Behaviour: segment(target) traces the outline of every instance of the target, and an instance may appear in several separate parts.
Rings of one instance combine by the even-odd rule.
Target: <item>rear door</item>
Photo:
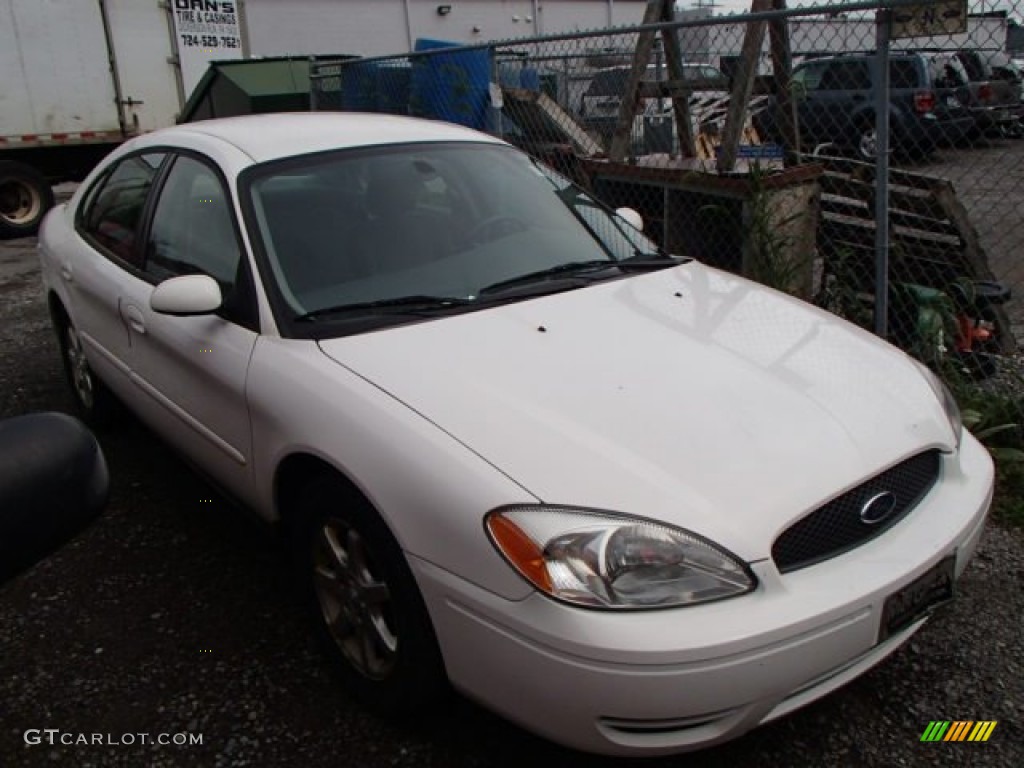
[[[160,151],[148,151],[130,155],[113,164],[108,171],[93,182],[88,190],[75,226],[77,231],[66,253],[56,254],[58,273],[66,288],[71,318],[77,329],[92,368],[120,396],[130,398],[129,373],[131,362],[131,341],[120,311],[121,297],[126,287],[140,279],[142,259],[141,240],[147,201],[167,153]]]
[[[143,2],[136,0],[105,0],[109,29],[112,62],[118,73],[126,129],[130,133],[137,133],[173,125],[181,110],[185,96],[179,83],[180,75],[176,65],[177,53],[173,48],[169,29],[167,3]]]

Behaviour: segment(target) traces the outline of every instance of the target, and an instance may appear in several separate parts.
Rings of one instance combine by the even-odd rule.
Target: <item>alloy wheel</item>
[[[877,156],[878,147],[877,134],[874,128],[865,128],[861,131],[858,143],[858,151],[861,157],[868,160],[874,160]]]
[[[66,337],[65,352],[68,362],[68,369],[73,389],[82,407],[90,411],[95,405],[94,386],[92,376],[81,340],[74,326],[69,324],[66,330]]]
[[[391,610],[391,590],[386,581],[374,574],[373,554],[357,529],[336,518],[328,518],[319,529],[314,545],[314,588],[326,626],[335,643],[346,659],[361,675],[373,680],[382,680],[389,676],[397,663],[398,641]]]

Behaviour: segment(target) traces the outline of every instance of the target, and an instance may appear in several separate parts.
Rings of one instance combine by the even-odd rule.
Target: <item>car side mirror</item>
[[[617,215],[639,231],[643,232],[644,222],[641,214],[634,209],[629,207],[622,207],[615,210]]]
[[[221,307],[223,298],[218,283],[212,278],[206,275],[186,275],[167,279],[157,285],[150,297],[150,306],[153,311],[163,314],[179,316],[201,315],[213,313]]]
[[[20,416],[0,421],[0,566],[0,585],[39,561],[84,529],[105,507],[109,488],[108,470],[103,454],[94,436],[81,422],[64,414],[49,412]]]

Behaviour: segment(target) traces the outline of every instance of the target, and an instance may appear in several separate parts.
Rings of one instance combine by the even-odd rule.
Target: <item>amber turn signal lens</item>
[[[505,557],[531,582],[539,589],[550,594],[552,590],[552,583],[546,565],[543,553],[538,547],[517,525],[501,515],[490,515],[487,519],[488,530]]]

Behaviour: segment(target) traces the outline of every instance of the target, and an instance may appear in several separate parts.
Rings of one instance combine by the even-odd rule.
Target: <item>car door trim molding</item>
[[[78,334],[82,341],[98,354],[104,358],[104,360],[113,366],[126,377],[131,378],[131,373],[130,366],[116,356],[100,343],[95,337],[79,328]]]
[[[148,394],[167,410],[231,458],[241,467],[247,466],[247,461],[244,455],[233,446],[204,425],[167,397],[135,371],[130,371],[129,377],[140,389]]]

